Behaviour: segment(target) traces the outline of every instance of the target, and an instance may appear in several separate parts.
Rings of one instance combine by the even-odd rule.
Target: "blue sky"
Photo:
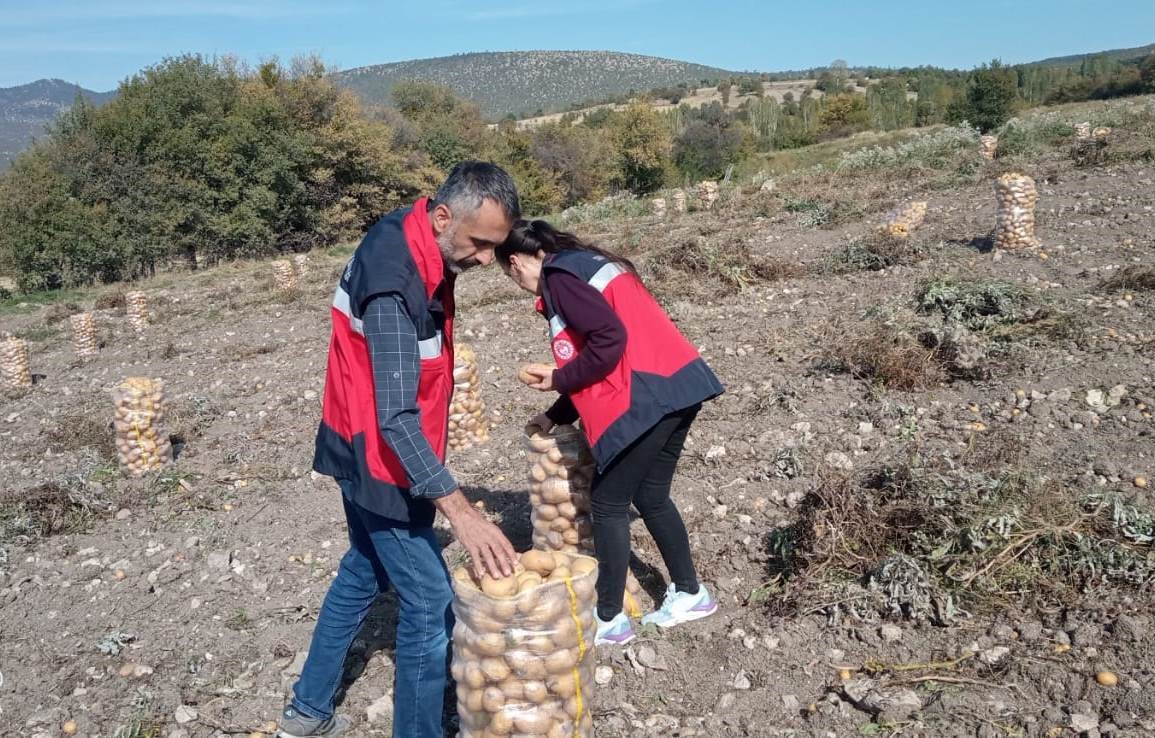
[[[854,65],[902,66],[924,64],[968,68],[996,57],[1010,63],[1103,49],[1138,46],[1155,42],[1155,0],[1078,1],[1074,0],[937,2],[933,0],[839,2],[814,0],[709,2],[677,0],[493,0],[471,3],[427,0],[410,3],[372,2],[361,0],[0,0],[0,88],[54,76],[100,91],[114,88],[121,79],[168,56],[191,52],[209,55],[233,54],[251,62],[312,52],[339,68],[466,52],[542,49],[602,49],[664,56],[736,70],[776,71],[825,65],[838,57]]]

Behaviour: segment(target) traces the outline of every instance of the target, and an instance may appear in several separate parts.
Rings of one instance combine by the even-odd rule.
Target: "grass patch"
[[[996,478],[955,469],[942,471],[901,462],[872,469],[859,476],[831,475],[822,478],[800,508],[799,522],[776,533],[769,543],[773,573],[788,584],[784,601],[798,607],[828,600],[843,613],[865,618],[890,617],[947,623],[962,606],[987,610],[1013,603],[1071,607],[1080,602],[1092,603],[1107,590],[1141,590],[1155,582],[1155,562],[1149,549],[1155,536],[1155,515],[1130,501],[1071,490],[1060,482],[1013,471]]]
[[[819,370],[849,374],[860,380],[892,389],[907,391],[937,386],[946,380],[947,374],[934,349],[926,346],[912,333],[882,322],[847,330],[845,326],[830,325],[820,340],[821,352],[815,368]]]
[[[832,253],[827,260],[827,270],[836,274],[848,273],[858,271],[877,271],[902,264],[911,264],[926,258],[928,251],[927,244],[924,240],[912,237],[904,238],[897,238],[878,231],[874,231],[864,236],[852,239]]]
[[[111,459],[115,457],[114,433],[110,423],[88,416],[77,414],[63,415],[57,420],[56,425],[45,433],[50,447],[54,452],[76,451],[87,448],[95,449],[103,459]]]
[[[79,303],[84,302],[88,296],[88,292],[81,290],[50,290],[44,291],[10,294],[0,299],[0,315],[20,314],[29,309],[27,306],[34,306],[53,305],[66,302]]]
[[[798,277],[806,273],[805,267],[797,262],[763,257],[752,253],[748,244],[738,241],[716,244],[704,238],[690,238],[682,243],[650,254],[645,261],[646,281],[658,292],[668,295],[715,295],[746,288],[753,285]]]
[[[1101,282],[1098,287],[1103,290],[1116,291],[1128,290],[1137,291],[1141,290],[1146,291],[1155,290],[1155,267],[1132,266],[1121,269],[1115,274]]]
[[[83,531],[105,507],[75,491],[55,483],[45,483],[26,490],[8,489],[0,492],[0,543],[19,539],[34,541],[48,536]]]
[[[994,326],[1011,324],[1020,320],[1026,312],[1027,302],[1025,294],[1015,285],[1006,282],[977,280],[958,280],[951,278],[937,278],[924,283],[915,298],[918,310],[924,314],[939,313],[944,321],[963,325],[971,330],[984,330]]]

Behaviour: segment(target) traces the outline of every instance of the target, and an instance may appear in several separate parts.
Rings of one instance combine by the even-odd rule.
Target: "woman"
[[[672,579],[660,610],[643,617],[642,623],[668,627],[714,614],[718,605],[697,579],[685,526],[670,496],[671,481],[689,429],[703,402],[724,392],[718,379],[642,284],[630,261],[587,243],[540,220],[519,221],[495,254],[505,273],[522,288],[538,296],[538,309],[549,322],[552,348],[557,366],[530,370],[540,380],[530,386],[542,391],[557,391],[562,395],[549,410],[530,421],[547,433],[557,424],[572,423],[580,417],[598,468],[591,485],[593,537],[599,565],[596,644],[624,644],[635,638],[632,626],[622,607],[630,551],[629,506],[634,504],[656,542]]]

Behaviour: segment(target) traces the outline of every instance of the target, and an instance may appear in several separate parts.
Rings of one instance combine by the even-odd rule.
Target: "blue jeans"
[[[392,586],[400,601],[396,639],[393,735],[398,738],[443,738],[442,713],[447,676],[446,656],[453,625],[451,581],[434,532],[430,527],[412,528],[400,526],[351,502],[346,492],[347,482],[340,482],[351,544],[324,599],[302,674],[294,687],[293,708],[311,718],[326,719],[333,715],[335,696],[341,682],[344,660],[376,597]]]

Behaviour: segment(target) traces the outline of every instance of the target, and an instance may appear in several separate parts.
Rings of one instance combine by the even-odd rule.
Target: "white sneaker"
[[[636,635],[629,619],[624,612],[620,612],[609,621],[603,621],[595,612],[595,618],[597,626],[595,641],[595,646],[612,645],[623,645],[635,639]]]
[[[643,617],[641,623],[647,625],[651,624],[666,628],[707,617],[715,613],[719,605],[709,594],[704,584],[699,583],[699,590],[695,595],[677,591],[675,584],[671,583],[668,587],[664,601],[660,609]]]

